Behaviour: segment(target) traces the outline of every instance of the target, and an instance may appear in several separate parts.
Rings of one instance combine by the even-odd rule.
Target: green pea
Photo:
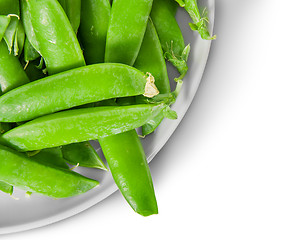
[[[136,59],[140,49],[146,29],[148,17],[150,13],[152,5],[153,0],[113,0],[112,6],[109,26],[107,34],[105,54],[105,62],[113,62],[122,63],[130,65],[133,65]]]
[[[79,36],[84,50],[84,54],[87,64],[91,64],[104,62],[105,50],[106,38],[110,15],[111,6],[110,5],[109,0],[83,0],[81,7],[81,23],[79,31]]]
[[[79,143],[75,143],[68,145],[62,146],[62,152],[63,156],[67,162],[74,165],[78,165],[84,167],[94,168],[98,168],[104,170],[108,170],[103,162],[95,150],[91,145],[89,142],[83,142]]]
[[[75,196],[86,192],[98,185],[99,183],[95,180],[87,178],[77,173],[59,168],[55,168],[48,165],[45,165],[31,159],[24,154],[15,151],[7,147],[0,145],[0,157],[1,161],[0,176],[0,180],[12,185],[31,192],[36,192],[54,198],[63,198]]]
[[[44,58],[46,65],[49,74],[53,74],[77,67],[85,65],[83,54],[76,36],[64,11],[57,0],[45,0],[41,1],[35,0],[21,0],[22,11],[21,12],[26,34],[31,44],[40,54]]]
[[[72,143],[98,139],[100,137],[105,137],[134,129],[140,127],[166,108],[166,106],[162,104],[144,104],[140,105],[136,105],[119,107],[114,106],[104,107],[85,108],[65,111],[40,117],[15,128],[3,134],[0,138],[2,143],[20,151],[31,151],[65,145]]]
[[[104,63],[79,68],[47,77],[41,80],[30,83],[13,90],[0,97],[0,113],[1,111],[0,121],[5,122],[16,122],[29,120],[39,116],[81,105],[101,100],[119,97],[140,95],[144,94],[151,97],[157,94],[156,88],[148,76],[148,78],[140,71],[134,68],[122,64]],[[145,90],[146,86],[153,86],[151,90],[155,91],[149,93],[149,89]]]

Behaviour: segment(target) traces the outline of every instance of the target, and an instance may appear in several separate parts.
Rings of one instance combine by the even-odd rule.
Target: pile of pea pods
[[[145,216],[159,213],[150,172],[142,145],[136,129],[141,128],[143,136],[152,134],[164,118],[176,119],[177,115],[169,106],[175,102],[183,83],[183,79],[188,69],[187,62],[191,45],[186,45],[182,34],[175,17],[178,8],[183,7],[191,17],[190,30],[198,31],[201,37],[208,40],[215,39],[210,34],[207,27],[207,11],[200,11],[196,0],[12,0],[0,0],[0,190],[11,195],[15,186],[32,194],[41,194],[55,199],[72,197],[86,192],[99,185],[98,181],[83,176],[74,171],[70,166],[78,166],[108,170],[105,164],[89,142],[91,140],[98,140],[110,171],[119,189],[134,211]],[[168,60],[179,72],[176,87],[172,92],[166,66]]]

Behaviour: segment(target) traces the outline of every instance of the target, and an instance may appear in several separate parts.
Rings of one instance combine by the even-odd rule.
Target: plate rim
[[[14,233],[31,230],[49,225],[64,220],[68,218],[76,215],[92,207],[105,199],[118,190],[117,185],[111,185],[108,189],[95,197],[87,200],[75,207],[49,217],[28,223],[5,227],[0,227],[0,235]],[[183,110],[181,115],[177,120],[173,130],[171,132],[162,142],[153,149],[147,160],[148,164],[164,146],[177,128],[180,123],[184,117],[192,102],[195,96],[200,84],[202,80],[203,74],[205,70],[210,51],[211,45],[211,40],[206,40],[208,46],[204,55],[205,60],[200,72],[199,74],[200,80],[195,86],[193,93],[189,99],[188,98],[188,103]],[[209,28],[212,33],[213,31],[215,19],[215,0],[206,0],[211,6],[212,11],[209,12],[210,23]]]

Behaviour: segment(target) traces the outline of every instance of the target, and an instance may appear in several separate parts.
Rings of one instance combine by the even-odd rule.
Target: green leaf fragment
[[[14,194],[13,193],[13,186],[4,182],[0,181],[0,191],[1,191],[10,195]]]
[[[216,36],[211,36],[208,29],[208,25],[209,21],[208,16],[208,12],[206,8],[205,7],[203,11],[201,14],[198,7],[197,0],[176,0],[174,1],[178,2],[181,7],[184,7],[187,12],[190,16],[193,22],[194,23],[189,23],[190,28],[194,31],[198,31],[202,39],[208,40],[212,40],[216,39]]]
[[[181,55],[182,56],[176,56],[173,51],[172,47],[172,43],[171,42],[171,46],[168,52],[165,52],[164,57],[175,66],[180,74],[180,76],[176,79],[183,79],[186,74],[188,70],[188,68],[187,61],[189,56],[190,50],[190,44],[187,45],[184,49]]]
[[[164,116],[165,117],[169,119],[174,120],[178,118],[178,117],[177,113],[168,106],[167,106],[163,112]]]

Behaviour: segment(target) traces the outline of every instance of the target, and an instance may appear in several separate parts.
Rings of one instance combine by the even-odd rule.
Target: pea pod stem
[[[185,46],[184,39],[178,24],[176,20],[175,16],[178,6],[175,1],[167,0],[154,0],[154,1],[151,13],[151,18],[154,24],[160,40],[162,48],[164,52],[164,57],[175,66],[180,74],[179,79],[183,79],[188,69],[187,62],[190,50],[190,45]]]
[[[178,2],[181,7],[184,7],[187,12],[190,16],[193,22],[194,23],[189,23],[190,28],[194,31],[198,31],[202,39],[207,40],[212,40],[216,39],[216,35],[212,36],[210,35],[207,24],[209,23],[209,20],[207,15],[208,13],[206,8],[204,9],[202,13],[201,14],[198,5],[198,0],[176,0],[174,1]]]

